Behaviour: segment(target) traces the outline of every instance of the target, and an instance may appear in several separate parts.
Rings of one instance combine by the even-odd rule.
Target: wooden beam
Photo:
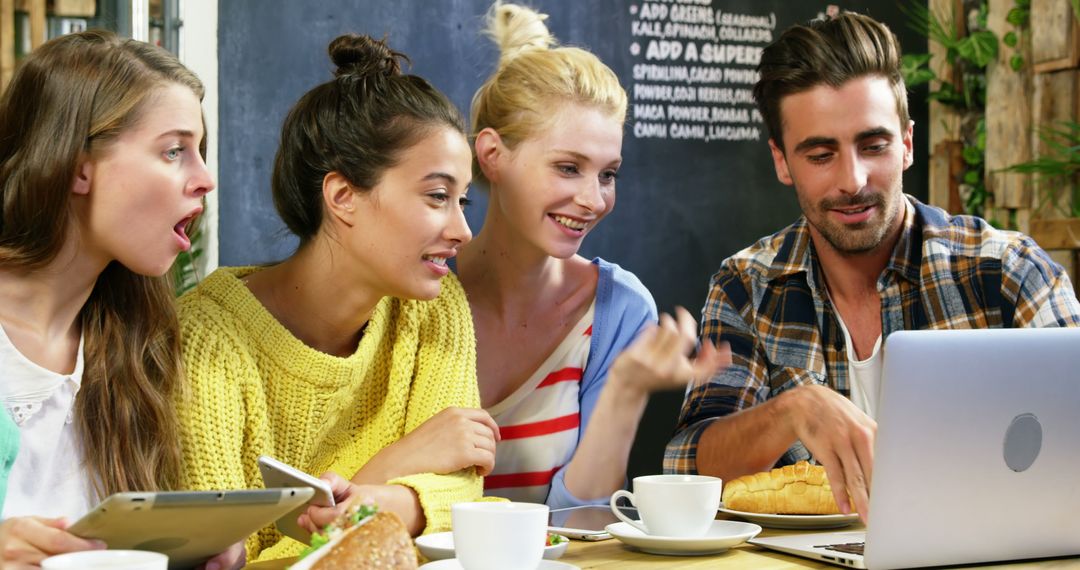
[[[928,133],[928,146],[931,150],[929,165],[929,203],[954,213],[962,213],[962,206],[959,210],[953,209],[959,199],[957,173],[953,168],[955,146],[960,144],[962,117],[951,107],[932,100],[929,104],[929,120],[927,125],[916,125],[915,129],[926,128]],[[946,48],[935,42],[928,41],[927,49],[931,56],[930,67],[937,77],[958,85],[959,78],[954,68],[946,61]],[[961,0],[929,0],[928,7],[932,12],[942,17],[956,20],[959,32],[963,25]],[[932,92],[940,88],[940,81],[934,81],[929,88]]]
[[[14,40],[15,22],[14,14],[15,10],[15,0],[0,0],[0,89],[5,89],[15,70],[15,44]]]
[[[29,6],[30,33],[31,49],[35,49],[46,41],[46,0],[28,0]]]
[[[998,58],[987,67],[987,83],[985,179],[988,190],[992,193],[997,208],[1017,209],[1032,208],[1032,194],[1030,176],[999,172],[999,170],[1020,162],[1032,159],[1032,112],[1031,93],[1033,88],[1030,68],[1026,67],[1018,72],[1012,70],[1009,63],[1012,49],[999,49]],[[1013,28],[1004,18],[1013,6],[1014,0],[990,0],[988,7],[988,28],[1000,37]],[[1026,60],[1030,60],[1030,44],[1022,41],[1017,47]]]

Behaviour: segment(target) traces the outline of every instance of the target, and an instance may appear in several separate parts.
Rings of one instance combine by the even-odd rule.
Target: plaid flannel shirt
[[[688,388],[676,432],[666,448],[664,472],[696,473],[697,442],[705,429],[718,418],[761,403],[799,385],[822,384],[849,398],[846,341],[822,285],[823,281],[805,218],[725,260],[710,282],[710,290],[702,312],[701,337],[714,342],[730,342],[733,364],[705,383]],[[952,215],[907,196],[903,230],[890,261],[876,283],[881,299],[883,338],[897,330],[1070,326],[1080,325],[1080,307],[1067,273],[1028,237],[1020,233],[996,230],[981,218]],[[810,458],[809,452],[797,441],[777,462],[779,466]]]

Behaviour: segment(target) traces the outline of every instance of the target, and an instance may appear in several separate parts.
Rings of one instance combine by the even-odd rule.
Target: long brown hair
[[[22,63],[0,101],[0,264],[32,271],[48,265],[61,250],[73,217],[69,196],[79,160],[100,154],[117,136],[138,122],[148,97],[167,84],[188,86],[201,100],[204,90],[198,78],[165,50],[137,41],[120,39],[110,32],[91,31],[59,37],[34,50]],[[75,405],[75,419],[92,485],[101,497],[120,491],[172,489],[178,481],[181,461],[177,420],[172,403],[183,386],[178,324],[171,285],[166,277],[138,275],[114,261],[100,274],[80,317],[84,344],[84,374]]]

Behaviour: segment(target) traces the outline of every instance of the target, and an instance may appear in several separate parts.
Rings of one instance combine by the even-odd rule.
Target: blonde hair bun
[[[558,44],[544,22],[548,16],[530,8],[514,4],[504,4],[498,1],[489,12],[487,20],[487,33],[498,45],[500,52],[500,66],[524,51],[532,49],[548,49]]]

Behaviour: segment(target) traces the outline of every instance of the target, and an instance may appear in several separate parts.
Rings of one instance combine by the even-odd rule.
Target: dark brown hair
[[[783,151],[781,101],[786,96],[806,91],[823,84],[837,89],[850,80],[870,75],[880,76],[888,80],[893,89],[902,128],[906,128],[909,118],[906,89],[901,72],[901,52],[898,40],[888,27],[867,16],[845,11],[836,17],[817,19],[787,28],[777,40],[764,49],[758,68],[760,77],[753,90],[754,97],[775,144]]]
[[[71,233],[71,186],[80,160],[102,154],[120,134],[137,123],[149,99],[162,87],[173,83],[189,87],[201,100],[204,90],[199,80],[167,51],[142,42],[120,39],[110,32],[91,31],[54,38],[31,53],[18,68],[0,102],[0,265],[34,272],[54,260]],[[100,274],[80,316],[85,355],[84,375],[75,405],[75,420],[83,448],[84,459],[95,490],[102,496],[121,491],[170,489],[178,482],[181,460],[177,422],[172,401],[182,387],[179,330],[169,279],[138,275],[114,261]]]
[[[464,122],[458,109],[440,92],[419,76],[402,74],[400,60],[409,61],[406,56],[391,49],[385,42],[363,35],[348,34],[337,37],[329,44],[328,51],[337,68],[335,78],[310,90],[292,107],[285,120],[272,174],[272,190],[275,207],[289,230],[300,238],[302,246],[318,233],[323,219],[322,182],[327,173],[338,171],[360,190],[368,190],[377,185],[384,171],[395,164],[401,153],[416,144],[436,127],[451,127],[464,134]]]

